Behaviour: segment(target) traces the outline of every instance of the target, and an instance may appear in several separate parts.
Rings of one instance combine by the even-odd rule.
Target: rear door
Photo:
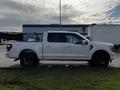
[[[63,34],[61,33],[47,33],[49,34],[45,36],[47,36],[46,40],[44,44],[43,51],[44,59],[64,59],[65,57],[64,56],[65,48],[64,44],[65,46],[65,38]]]

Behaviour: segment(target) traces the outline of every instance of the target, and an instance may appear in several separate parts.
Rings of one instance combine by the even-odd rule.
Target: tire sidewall
[[[108,67],[109,63],[109,57],[106,53],[102,52],[98,52],[94,54],[90,63],[92,66],[101,67]]]
[[[33,67],[37,66],[38,62],[37,55],[36,57],[35,53],[31,52],[26,52],[22,53],[20,60],[20,63],[22,67]],[[25,61],[25,59],[26,59],[26,60]]]

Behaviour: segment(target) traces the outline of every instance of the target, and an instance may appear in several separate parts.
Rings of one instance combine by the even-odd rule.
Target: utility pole
[[[91,40],[93,40],[93,39],[94,27],[93,26],[97,24],[94,23],[92,24],[91,25]]]
[[[60,26],[59,24],[60,27],[59,27],[61,31],[62,18],[62,8],[61,4],[62,6],[62,2],[63,1],[59,0],[59,9],[60,11],[59,10],[60,14],[59,18],[60,17],[59,19],[60,23],[59,21]]]

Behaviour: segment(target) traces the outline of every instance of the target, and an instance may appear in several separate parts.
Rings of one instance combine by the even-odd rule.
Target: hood
[[[96,44],[102,45],[113,46],[113,45],[114,44],[105,42],[99,41],[90,41],[90,43],[91,45]]]

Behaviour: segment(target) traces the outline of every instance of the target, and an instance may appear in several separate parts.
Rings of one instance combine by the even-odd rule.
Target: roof
[[[46,31],[49,33],[74,33],[76,32],[70,31]]]
[[[52,27],[59,28],[61,26],[58,24],[44,24],[46,25],[42,24],[44,25],[40,24],[25,24],[24,23],[23,28],[26,27],[43,27],[41,28]],[[65,27],[63,28],[68,27],[72,27],[70,28],[75,27],[86,27],[91,26],[86,24],[84,25],[80,25],[76,24],[72,25],[73,24],[68,24],[66,25],[61,25],[62,28]]]

